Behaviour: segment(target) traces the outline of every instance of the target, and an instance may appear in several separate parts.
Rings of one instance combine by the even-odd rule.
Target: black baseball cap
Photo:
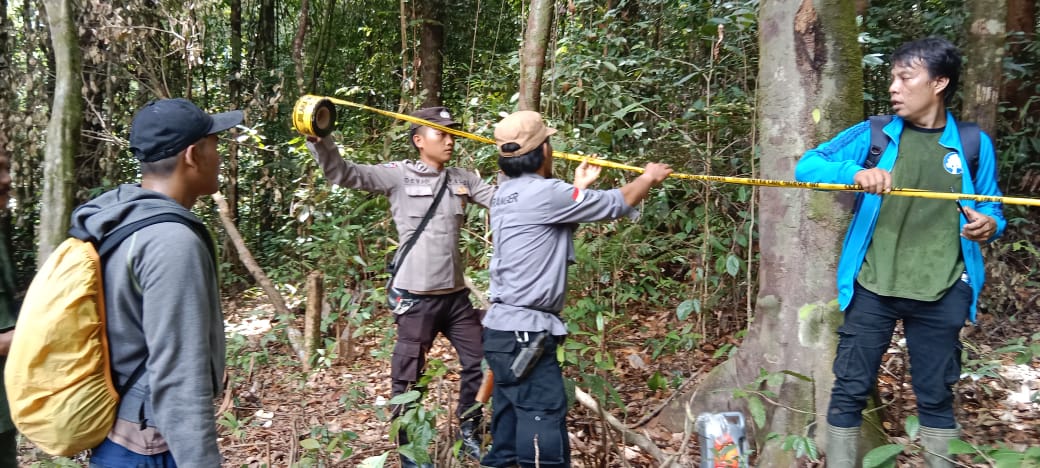
[[[241,109],[217,114],[207,114],[189,100],[183,98],[152,100],[137,112],[132,121],[130,133],[130,148],[136,158],[142,162],[154,162],[176,155],[204,137],[230,129],[244,121]]]
[[[429,107],[427,108],[420,109],[410,114],[412,117],[416,117],[433,123],[447,127],[456,127],[460,125],[460,123],[454,121],[448,109],[444,107]],[[413,123],[410,128],[410,130],[414,130],[422,125]]]

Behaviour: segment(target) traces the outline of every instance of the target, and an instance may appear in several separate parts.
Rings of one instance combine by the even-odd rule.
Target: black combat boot
[[[459,439],[461,442],[460,453],[476,461],[480,461],[482,454],[481,450],[482,446],[484,430],[483,429],[481,417],[476,417],[460,421],[459,428]]]

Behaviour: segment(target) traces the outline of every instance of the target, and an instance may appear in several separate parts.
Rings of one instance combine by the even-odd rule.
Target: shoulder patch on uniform
[[[951,174],[956,175],[962,174],[963,170],[960,157],[957,152],[948,152],[943,159],[943,167],[945,171]]]
[[[468,187],[460,184],[456,186],[454,191],[456,195],[467,195],[469,194]]]
[[[571,197],[575,203],[580,203],[584,200],[585,196],[585,191],[582,190],[576,187],[574,187]]]
[[[381,164],[384,167],[393,168],[397,167],[397,163],[395,162],[389,162]]]

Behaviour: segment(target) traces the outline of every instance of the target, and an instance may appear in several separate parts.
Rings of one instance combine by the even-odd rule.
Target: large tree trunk
[[[978,0],[967,2],[969,13],[966,27],[968,34],[965,48],[966,64],[965,71],[963,75],[964,93],[963,119],[976,121],[982,129],[992,136],[996,136],[996,121],[1002,78],[1002,63],[1004,47],[1006,12],[1006,0]]]
[[[77,151],[83,117],[81,59],[76,26],[73,19],[78,17],[70,0],[44,0],[47,13],[55,61],[55,87],[47,135],[44,169],[44,186],[41,203],[37,265],[41,265],[54,248],[66,238],[72,206],[73,175],[73,158]]]
[[[442,84],[443,50],[445,33],[443,19],[444,3],[440,0],[420,0],[420,13],[422,24],[420,46],[419,51],[422,88],[425,95],[422,107],[440,106],[442,102]]]
[[[554,16],[554,0],[532,0],[521,55],[521,65],[519,85],[519,110],[540,111],[540,97],[542,77],[545,65],[545,57]]]
[[[671,411],[664,411],[663,421],[675,430],[682,429],[687,402],[693,413],[748,409],[747,400],[733,398],[732,389],[746,388],[758,378],[761,370],[772,373],[788,370],[812,378],[811,383],[787,375],[769,390],[777,394],[777,404],[765,403],[765,425],[751,431],[758,444],[758,466],[794,467],[793,453],[781,450],[776,442],[764,443],[767,433],[809,435],[823,441],[826,408],[833,379],[831,369],[836,343],[835,329],[843,320],[837,307],[835,276],[837,254],[848,218],[849,197],[823,192],[763,187],[760,199],[760,286],[754,320],[745,341],[733,357],[712,371],[688,396],[677,398]],[[862,75],[853,1],[767,0],[760,5],[759,117],[762,178],[791,179],[796,161],[806,150],[862,119]],[[752,390],[766,390],[765,384]]]

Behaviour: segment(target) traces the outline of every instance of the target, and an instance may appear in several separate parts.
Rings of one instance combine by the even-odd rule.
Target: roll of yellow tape
[[[334,127],[336,119],[336,112],[333,103],[328,99],[320,96],[310,95],[304,95],[299,98],[293,109],[292,118],[294,128],[301,133],[312,136],[324,137],[330,134]]]

